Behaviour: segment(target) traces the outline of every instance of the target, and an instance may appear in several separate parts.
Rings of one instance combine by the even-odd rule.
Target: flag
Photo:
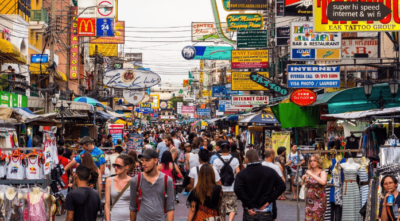
[[[193,79],[194,78],[190,71],[189,72],[189,79]]]
[[[183,91],[184,90],[180,89],[179,94],[183,93]]]

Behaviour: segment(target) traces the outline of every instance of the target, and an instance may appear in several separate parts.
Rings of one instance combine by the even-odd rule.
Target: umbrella
[[[92,98],[86,97],[77,97],[79,98],[75,98],[74,101],[79,102],[81,102],[93,105],[93,106],[97,106],[106,108],[103,104],[96,100]]]
[[[208,126],[207,122],[203,121],[195,121],[193,124],[193,126]]]
[[[253,114],[239,121],[239,125],[242,126],[248,126],[252,125],[259,126],[278,126],[279,122],[273,114]]]

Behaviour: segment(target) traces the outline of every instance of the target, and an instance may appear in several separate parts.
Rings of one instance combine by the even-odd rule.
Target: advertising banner
[[[308,16],[312,17],[313,15],[313,0],[285,0],[284,5],[284,16]]]
[[[232,84],[227,84],[225,85],[226,89],[227,98],[230,98],[231,95],[242,95],[242,92],[240,91],[232,91]]]
[[[199,116],[210,115],[210,109],[206,108],[207,109],[203,109],[199,108],[198,110],[197,108],[197,113]]]
[[[46,54],[31,54],[31,63],[48,63],[48,55]]]
[[[173,102],[168,100],[160,100],[160,106],[161,110],[163,110],[172,111],[174,109]]]
[[[182,108],[183,102],[177,102],[177,112],[178,114],[182,114]]]
[[[231,104],[234,105],[264,105],[269,103],[269,97],[267,96],[249,95],[245,95],[239,96],[235,95],[231,97]]]
[[[290,100],[295,104],[299,106],[308,106],[316,102],[317,98],[317,96],[315,92],[309,89],[301,88],[303,89],[297,89],[291,93]]]
[[[94,18],[79,18],[77,19],[78,23],[78,36],[96,36],[96,19]]]
[[[299,48],[303,49],[314,48],[322,48],[326,49],[335,48],[341,48],[341,33],[314,33],[313,28],[313,22],[307,22],[303,21],[301,22],[291,22],[291,30],[290,34],[291,40],[291,48],[294,49]]]
[[[103,84],[109,87],[127,89],[138,89],[150,87],[158,84],[161,80],[160,76],[154,72],[134,69],[121,69],[117,70],[110,71],[105,73],[103,80]]]
[[[255,14],[229,14],[227,17],[227,22],[228,30],[234,31],[243,29],[244,30],[251,30],[262,29],[263,27],[263,17],[262,15],[258,13],[253,13]]]
[[[98,54],[102,54],[103,57],[118,57],[118,44],[92,44],[91,42],[89,45],[89,56],[94,56],[95,54],[95,49],[96,45],[98,46]]]
[[[267,39],[267,30],[238,30],[237,35],[237,48],[266,48],[268,40]]]
[[[79,15],[79,18],[96,18],[96,10],[98,10],[94,7],[92,7],[97,5],[97,0],[79,0],[79,4],[78,11],[77,15]]]
[[[118,138],[119,140],[120,138],[122,142],[123,138],[123,133],[124,125],[122,124],[111,124],[108,126],[109,134],[113,135],[112,136],[112,141],[114,145],[117,145]]]
[[[96,17],[99,18],[114,18],[115,16],[115,9],[114,11],[115,0],[97,0],[97,5],[100,6],[104,6],[108,8],[97,8],[96,11]],[[79,0],[79,5],[80,3],[80,1],[82,0]]]
[[[340,66],[335,66],[331,67],[315,65],[288,65],[288,86],[292,88],[317,88],[322,87],[320,88],[333,87],[340,87]]]
[[[316,60],[340,60],[341,58],[341,49],[316,49]]]
[[[284,5],[284,0],[277,0],[275,1],[276,15],[278,17],[283,17],[284,15],[284,9],[285,3]]]
[[[222,41],[218,35],[215,23],[211,22],[192,22],[192,42],[209,42]],[[223,31],[226,36],[229,36],[228,28],[226,23],[221,23],[221,27]]]
[[[229,9],[232,10],[267,10],[267,1],[265,0],[254,0],[250,1],[246,0],[230,0],[229,3],[230,1]]]
[[[225,105],[229,107],[231,103],[231,101],[229,100],[219,100],[219,111],[221,112],[225,112]]]
[[[125,53],[125,58],[126,58],[128,62],[133,62],[131,61],[138,62],[142,62],[142,53]]]
[[[129,141],[127,145],[127,152],[132,151],[130,150],[136,151],[137,154],[141,154],[142,153],[143,139],[143,135],[141,134],[135,134],[131,133],[129,137]]]
[[[114,24],[114,34],[116,34],[112,37],[104,37],[92,38],[92,40],[90,40],[90,43],[107,44],[124,44],[125,42],[125,21],[115,21]]]
[[[204,97],[208,97],[209,95],[208,91],[206,90],[202,90],[202,96]]]
[[[187,46],[182,49],[182,56],[187,60],[231,60],[231,52],[233,49],[232,47],[224,46]]]
[[[273,92],[277,93],[274,95],[279,95],[283,96],[287,95],[289,90],[285,87],[269,78],[262,75],[257,72],[252,72],[249,77],[255,83],[269,90],[271,91],[269,92]]]
[[[194,106],[182,106],[181,112],[183,113],[181,114],[194,114],[196,109],[196,107]]]
[[[377,55],[378,45],[378,39],[374,38],[366,38],[362,39],[343,39],[342,42],[342,54],[341,58],[344,59],[355,59],[353,54],[365,54],[367,59],[368,58],[377,58],[378,54]]]
[[[102,37],[109,37],[114,36],[114,19],[112,18],[98,18],[96,24],[96,35]]]
[[[70,30],[70,42],[71,46],[69,50],[70,50],[70,74],[69,78],[72,79],[78,79],[78,75],[79,55],[79,49],[78,44],[79,46],[78,28],[78,24],[77,20],[76,20],[71,23]],[[71,15],[72,15],[71,19],[75,19],[75,16],[77,16],[77,7],[71,7]]]
[[[151,108],[156,109],[160,108],[160,95],[156,94],[151,94],[150,96]]]
[[[221,98],[223,98],[227,96],[226,89],[227,88],[223,85],[219,85],[217,86],[213,86],[212,89],[212,97]]]
[[[276,42],[275,40],[276,46],[288,46],[290,43],[290,27],[277,27],[276,30]]]
[[[144,90],[123,90],[123,96],[126,101],[131,104],[136,104],[142,101],[145,95],[145,94]]]
[[[290,153],[290,132],[272,132],[272,147],[276,152],[279,147],[285,147],[287,153]]]
[[[400,31],[399,2],[399,0],[389,0],[385,1],[386,8],[393,9],[386,17],[384,12],[387,11],[381,3],[380,7],[378,2],[375,2],[375,6],[362,8],[358,7],[356,11],[352,12],[351,10],[352,6],[348,4],[351,1],[342,1],[320,0],[314,0],[314,14],[313,12],[315,29],[316,32],[378,32],[376,31],[385,32]],[[328,14],[332,13],[334,9],[332,6],[336,6],[340,9],[336,15],[346,17],[350,15],[353,19],[349,20],[332,21],[328,19]],[[367,17],[371,19],[369,21],[361,19],[363,14],[363,17]],[[374,10],[369,12],[365,10],[370,10]],[[385,16],[382,18],[377,16]]]
[[[250,79],[250,76],[251,72],[232,72],[232,90],[235,91],[253,91],[264,90],[262,91],[268,90],[268,89],[256,83]],[[264,76],[268,78],[269,77],[269,73],[267,72],[258,72],[259,74]]]
[[[291,52],[291,60],[315,60],[316,58],[316,49],[292,49]]]
[[[183,87],[185,87],[189,86],[189,79],[184,79],[183,82]]]
[[[232,69],[236,69],[255,68],[268,68],[269,66],[269,50],[232,50]]]

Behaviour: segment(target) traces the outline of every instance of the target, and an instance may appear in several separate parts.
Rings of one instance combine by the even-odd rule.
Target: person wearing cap
[[[167,176],[167,186],[165,189],[164,180],[166,175],[157,169],[158,161],[158,153],[152,149],[146,149],[143,153],[138,156],[142,163],[143,171],[140,176],[141,178],[139,185],[141,196],[140,200],[137,197],[137,191],[130,191],[130,221],[143,220],[172,221],[174,220],[174,188],[172,178]],[[130,182],[130,190],[136,190],[138,186],[138,175],[132,178]],[[137,198],[139,200],[140,206],[138,208]],[[166,196],[164,193],[166,188]]]
[[[215,159],[217,159],[219,154],[220,157],[222,154],[223,145],[228,145],[229,147],[229,143],[226,141],[218,141],[217,144],[218,148],[219,146],[219,151],[211,157],[210,162],[210,164],[213,164]],[[230,157],[233,155],[229,154],[229,158]]]
[[[84,136],[86,137],[81,138],[79,143],[80,145],[84,150],[80,152],[80,154],[73,159],[63,170],[67,171],[77,164],[81,164],[82,155],[87,151],[90,153],[96,166],[100,169],[101,174],[103,174],[105,169],[105,164],[106,162],[104,152],[93,145],[93,140],[88,136]]]

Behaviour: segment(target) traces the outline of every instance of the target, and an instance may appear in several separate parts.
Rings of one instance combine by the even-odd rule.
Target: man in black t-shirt
[[[112,140],[113,139],[111,134],[110,133],[107,137],[107,138],[103,146],[104,147],[113,147],[114,146]]]
[[[69,192],[66,198],[65,207],[67,211],[67,216],[66,221],[96,221],[98,210],[99,212],[101,208],[101,204],[99,194],[95,190],[88,187],[87,182],[90,177],[90,169],[83,165],[81,165],[76,168],[76,172],[74,176],[76,183],[78,188],[75,189]]]

